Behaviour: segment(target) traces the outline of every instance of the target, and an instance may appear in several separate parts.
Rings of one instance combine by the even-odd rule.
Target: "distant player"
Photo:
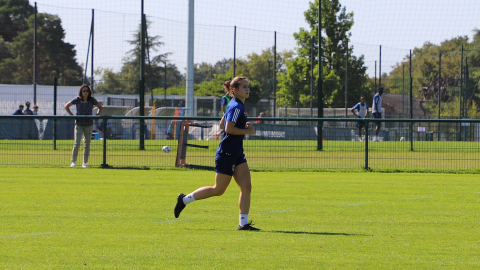
[[[225,135],[220,143],[216,153],[215,164],[215,171],[216,173],[214,186],[208,186],[202,187],[187,195],[180,193],[177,198],[177,202],[173,212],[177,219],[187,204],[197,200],[206,199],[215,196],[219,196],[223,195],[231,181],[232,176],[240,188],[239,206],[240,210],[238,230],[243,230],[258,231],[259,229],[252,226],[253,224],[248,221],[248,216],[250,207],[251,189],[251,177],[249,168],[243,150],[243,141],[244,135],[250,134],[251,135],[255,134],[255,129],[247,119],[244,103],[245,99],[249,97],[250,92],[248,79],[242,77],[235,77],[234,79],[223,83],[225,90],[233,97],[228,105],[225,113],[220,122],[220,127],[225,131]]]
[[[230,98],[228,95],[228,91],[229,90],[225,89],[224,88],[225,94],[226,95],[222,96],[221,101],[221,113],[224,114],[225,114],[227,106],[229,103],[231,99]]]
[[[224,89],[225,94],[221,99],[221,111],[222,115],[224,115],[226,111],[226,109],[231,99],[228,94],[228,90],[226,89]],[[220,134],[222,136],[222,140],[225,134],[224,130],[222,130],[217,134],[217,138]]]
[[[372,107],[372,114],[373,118],[378,118],[378,119],[382,118],[381,111],[382,113],[382,99],[381,95],[383,94],[383,87],[379,87],[378,89],[378,93],[374,96]],[[381,122],[374,122],[376,123],[375,136],[374,141],[378,141],[378,135],[380,130]]]
[[[360,102],[356,104],[356,105],[352,107],[351,112],[358,118],[365,119],[368,115],[368,105],[365,101],[365,97],[361,95],[360,100]],[[358,140],[362,141],[362,130],[364,127],[364,121],[360,121],[356,123],[356,125],[358,129]]]

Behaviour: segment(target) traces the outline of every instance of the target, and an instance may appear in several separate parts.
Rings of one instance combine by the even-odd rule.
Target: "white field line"
[[[408,198],[404,198],[407,200],[411,200],[424,199],[435,198],[432,196],[425,196],[423,197],[418,197]]]
[[[169,220],[157,222],[161,224],[167,223],[171,223],[180,222],[187,221],[189,220],[176,219],[174,220]]]
[[[45,233],[38,233],[32,234],[16,235],[12,235],[0,236],[0,238],[14,238],[23,237],[36,236],[40,236],[54,234],[57,232],[47,232]]]
[[[255,214],[258,215],[269,214],[276,213],[291,212],[295,210],[280,210],[278,211],[271,211],[259,213]]]
[[[350,203],[352,204],[338,205],[338,207],[353,206],[357,206],[367,204],[365,203]]]

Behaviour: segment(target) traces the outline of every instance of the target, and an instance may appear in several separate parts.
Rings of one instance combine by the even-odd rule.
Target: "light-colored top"
[[[377,93],[374,97],[372,107],[372,113],[381,113],[382,111],[382,99],[381,95]]]
[[[365,118],[368,110],[368,106],[366,102],[362,105],[361,102],[359,102],[351,109],[353,110],[357,110],[360,117],[361,118]]]

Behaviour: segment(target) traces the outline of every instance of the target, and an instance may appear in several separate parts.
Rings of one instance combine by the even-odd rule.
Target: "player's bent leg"
[[[193,193],[195,200],[199,200],[204,199],[215,196],[219,196],[223,195],[231,181],[232,176],[220,173],[216,173],[215,178],[215,182],[214,186],[210,186],[202,187],[193,192]]]
[[[187,195],[180,193],[177,198],[177,202],[174,209],[174,214],[177,219],[180,214],[186,206],[189,203],[193,201],[209,198],[210,197],[223,195],[229,184],[231,180],[231,176],[225,174],[217,173],[215,179],[215,186],[210,186],[202,187]]]

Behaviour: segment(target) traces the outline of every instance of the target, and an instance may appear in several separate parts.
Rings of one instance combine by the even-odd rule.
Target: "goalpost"
[[[180,131],[178,139],[178,146],[177,151],[176,162],[175,167],[182,167],[193,168],[213,170],[214,168],[211,166],[207,166],[190,164],[186,163],[187,151],[188,147],[192,147],[208,149],[210,146],[205,146],[193,144],[188,144],[188,136],[190,127],[211,128],[211,125],[202,125],[194,122],[190,120],[182,120],[180,126]]]

